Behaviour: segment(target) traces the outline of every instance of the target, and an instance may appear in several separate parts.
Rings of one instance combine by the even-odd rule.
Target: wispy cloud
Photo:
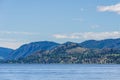
[[[0,47],[3,47],[15,49],[19,47],[23,44],[23,42],[11,41],[1,41],[0,39]]]
[[[81,23],[85,21],[84,19],[80,18],[73,18],[72,21],[76,21]]]
[[[120,3],[117,4],[108,6],[98,6],[97,10],[98,8],[98,11],[104,12],[106,11],[113,12],[117,12],[115,13],[120,14]]]
[[[23,32],[11,31],[0,31],[0,34],[11,34],[24,35],[39,35],[41,33],[31,32]]]
[[[94,25],[92,25],[91,28],[94,29],[99,28],[101,26],[96,24]]]
[[[14,39],[10,38],[0,38],[0,47],[3,47],[15,49],[26,43],[27,43],[27,41]]]
[[[52,36],[58,39],[78,39],[83,40],[94,39],[98,40],[110,38],[120,38],[120,31],[115,31],[111,32],[88,32],[78,33],[64,34],[55,34]]]
[[[80,8],[80,10],[82,13],[85,9],[84,8]]]
[[[10,39],[0,38],[0,43],[1,41],[12,42],[16,42],[18,40],[12,39]]]
[[[30,40],[30,35],[31,37],[40,35],[40,33],[34,32],[24,32],[10,31],[0,31],[0,47],[6,47],[15,49],[22,45],[22,44],[26,43],[30,41],[29,38]],[[24,38],[21,38],[22,37]]]

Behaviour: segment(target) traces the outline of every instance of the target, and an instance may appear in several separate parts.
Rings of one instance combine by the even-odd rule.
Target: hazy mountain
[[[0,59],[5,59],[9,56],[9,52],[10,53],[15,50],[7,48],[0,47]]]
[[[59,44],[54,42],[46,41],[35,42],[23,45],[19,48],[14,51],[10,54],[10,59],[14,61],[9,61],[7,62],[18,63],[120,63],[120,39],[106,39],[104,40],[100,40],[98,41],[94,40],[90,40],[80,43],[67,42],[63,44]]]
[[[107,48],[115,48],[119,49],[120,47],[120,38],[118,39],[112,39],[98,40],[99,41],[95,40],[91,40],[85,41],[81,43],[80,42],[80,46],[87,48],[100,48],[98,49]]]
[[[61,44],[51,49],[47,50],[40,50],[34,53],[33,53],[25,58],[22,58],[15,61],[15,63],[101,63],[99,64],[104,63],[120,63],[120,49],[112,49],[108,48],[102,49],[94,49],[84,48],[79,45],[80,44],[70,42],[66,42],[68,43]]]
[[[89,49],[80,47],[79,44],[71,42],[67,42],[63,44],[61,44],[49,50],[40,50],[34,53],[33,53],[29,56],[23,59],[23,58],[19,60],[21,61],[25,62],[23,61],[30,63],[38,63],[36,62],[40,63],[38,62],[43,63],[57,63],[58,61],[58,64],[61,60],[61,58],[66,59],[67,59],[68,56],[69,58],[68,53],[69,55],[74,54],[82,54],[87,52],[85,51],[89,51]]]
[[[17,59],[21,57],[25,57],[31,54],[37,52],[35,51],[45,50],[49,50],[53,48],[58,45],[60,45],[58,43],[47,41],[42,41],[38,42],[34,42],[27,44],[22,45],[21,47],[17,49],[12,53],[11,54],[10,59]]]

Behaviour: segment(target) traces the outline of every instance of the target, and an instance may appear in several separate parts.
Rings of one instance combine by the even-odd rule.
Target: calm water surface
[[[41,64],[0,64],[0,80],[120,80],[120,65],[81,65],[75,64],[77,65],[73,64],[45,64],[47,65]]]

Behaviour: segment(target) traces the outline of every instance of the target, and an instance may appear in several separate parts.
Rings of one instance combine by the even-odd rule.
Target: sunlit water
[[[45,64],[47,65],[41,64],[1,64],[0,67],[0,80],[120,80],[120,65],[81,65],[75,64],[77,65],[73,64]]]

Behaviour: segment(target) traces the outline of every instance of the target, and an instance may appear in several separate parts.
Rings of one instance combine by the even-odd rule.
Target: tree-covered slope
[[[81,43],[80,42],[80,46],[87,48],[100,48],[98,49],[107,48],[115,48],[119,49],[120,47],[120,38],[116,39],[112,39],[98,40],[99,41],[95,40],[88,40]]]
[[[87,63],[92,64],[92,63],[105,64],[109,64],[111,63],[120,64],[120,49],[113,49],[109,48],[101,49],[96,49],[82,48],[79,44],[70,42],[69,42],[62,44],[53,48],[54,49],[48,50],[41,50],[32,54],[29,56],[25,58],[21,58],[15,61],[16,60],[12,61],[7,61],[10,63],[78,63],[87,64],[85,63],[89,64]]]
[[[16,59],[29,56],[31,54],[41,50],[49,50],[53,48],[58,45],[60,45],[58,43],[47,41],[42,41],[38,42],[34,42],[27,44],[21,46],[21,47],[17,49],[13,52],[11,54],[9,58],[10,59]]]
[[[90,40],[80,43],[67,42],[63,44],[59,44],[54,42],[46,41],[35,42],[27,44],[24,45],[14,51],[10,54],[10,59],[7,61],[2,61],[0,62],[13,63],[93,63],[106,64],[111,63],[120,64],[120,39],[108,39],[104,40],[100,40],[98,41],[94,40]]]

